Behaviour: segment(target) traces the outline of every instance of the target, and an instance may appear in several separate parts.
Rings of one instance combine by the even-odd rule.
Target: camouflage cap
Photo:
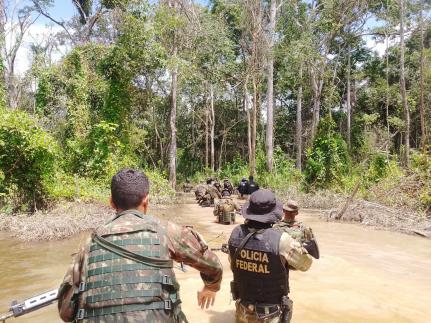
[[[298,205],[298,203],[294,200],[288,200],[283,206],[283,211],[294,212],[296,211],[297,212],[299,208]]]

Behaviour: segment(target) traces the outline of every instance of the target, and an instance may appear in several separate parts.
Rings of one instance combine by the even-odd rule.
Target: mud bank
[[[340,209],[333,209],[322,213],[322,218],[328,221],[338,221],[356,223],[378,229],[401,232],[403,233],[417,235],[427,238],[431,238],[431,219],[424,214],[419,214],[407,209],[395,209],[377,203],[359,200],[351,203],[340,218]]]
[[[8,232],[11,236],[20,240],[31,241],[62,240],[83,232],[90,231],[104,223],[115,214],[107,204],[97,203],[67,202],[57,205],[54,209],[44,212],[40,211],[30,215],[28,214],[6,215],[0,213],[0,231]],[[312,209],[320,209],[319,216],[326,221],[335,222],[347,222],[358,223],[369,227],[417,235],[431,239],[431,220],[424,215],[417,214],[406,210],[398,210],[383,206],[379,204],[360,200],[352,203],[339,221],[334,219],[338,213],[338,208],[328,209],[331,203],[337,202],[340,208],[345,202],[339,196],[334,198],[330,204],[327,197],[317,196],[309,197],[307,203],[300,204],[303,211],[308,213]],[[172,202],[183,207],[196,205],[194,194],[179,192]],[[165,210],[173,209],[172,205],[151,204],[150,208],[155,215],[170,218]],[[277,194],[283,196],[281,200],[285,202],[289,198],[297,198],[291,191],[289,194]],[[245,200],[239,200],[239,205],[243,204]]]
[[[25,241],[37,241],[58,240],[65,239],[83,232],[90,231],[103,224],[114,215],[114,211],[107,204],[97,203],[65,202],[48,211],[39,211],[33,214],[20,214],[12,215],[0,214],[0,230],[8,233],[13,237]],[[157,205],[151,205],[151,208],[156,211],[165,209],[169,206]]]

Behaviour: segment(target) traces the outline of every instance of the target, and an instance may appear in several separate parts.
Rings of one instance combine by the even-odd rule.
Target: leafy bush
[[[167,203],[172,202],[175,195],[175,191],[170,185],[169,181],[162,175],[160,171],[156,170],[145,170],[145,174],[148,176],[150,183],[150,201],[157,203]]]
[[[367,175],[366,177],[368,182],[377,182],[381,179],[386,177],[389,171],[389,165],[386,154],[381,153],[376,153],[371,160]]]
[[[15,208],[23,206],[31,210],[42,207],[46,204],[48,196],[48,185],[53,179],[55,160],[58,154],[58,146],[52,137],[38,126],[34,120],[29,117],[26,113],[17,111],[7,111],[3,109],[0,112],[3,116],[0,120],[0,191],[2,195],[2,205],[6,202],[5,198],[6,194]]]
[[[88,202],[93,201],[98,201],[106,203],[110,194],[109,185],[109,181],[105,179],[103,180],[95,180],[91,178],[68,174],[61,171],[57,171],[53,180],[48,186],[49,197],[54,200],[73,200],[77,199]]]
[[[412,167],[422,185],[421,191],[419,195],[419,199],[425,209],[429,211],[431,210],[431,157],[430,153],[415,153],[412,157]]]
[[[110,186],[111,176],[122,168],[130,166],[124,165],[126,166],[118,167],[109,177],[105,176],[99,179],[93,179],[89,177],[83,177],[76,175],[72,175],[61,172],[57,172],[54,179],[48,187],[50,196],[52,199],[61,200],[63,199],[72,200],[78,199],[85,202],[98,201],[106,203],[110,195]],[[175,192],[171,187],[167,179],[157,170],[144,170],[150,181],[150,199],[152,203],[167,203],[172,201],[175,196]]]
[[[343,176],[347,174],[350,168],[350,159],[346,143],[342,138],[340,134],[336,132],[336,125],[331,118],[323,118],[320,122],[316,136],[313,142],[313,146],[306,151],[306,163],[304,175],[305,186],[307,190],[323,189],[328,188],[335,184],[341,186]]]

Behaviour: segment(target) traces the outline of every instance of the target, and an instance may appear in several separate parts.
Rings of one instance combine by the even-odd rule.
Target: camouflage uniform
[[[207,189],[207,186],[203,184],[200,184],[196,187],[195,192],[196,200],[200,203],[203,197],[204,196]]]
[[[230,194],[233,194],[234,193],[234,189],[232,183],[227,179],[225,179],[223,185],[223,189],[228,190]]]
[[[214,204],[214,200],[216,199],[220,199],[221,198],[221,194],[219,190],[215,187],[211,185],[207,187],[207,189],[205,194],[202,199],[200,205],[205,206],[210,206]]]
[[[191,191],[193,187],[189,182],[185,182],[183,185],[183,192],[187,193],[191,192]]]
[[[275,315],[265,318],[258,318],[253,310],[250,310],[246,307],[241,304],[239,300],[238,299],[235,303],[236,309],[236,318],[235,323],[280,323],[280,315]],[[287,322],[290,322],[292,314],[292,312],[290,312],[290,317]]]
[[[232,222],[235,222],[235,211],[239,211],[240,209],[239,205],[232,200],[232,198],[228,197],[222,197],[222,198],[215,206],[213,212],[214,216],[218,216],[218,222],[220,223],[231,222],[229,221],[224,221],[222,220],[228,217],[232,217]]]
[[[303,223],[295,220],[287,221],[288,220],[283,220],[273,225],[275,226],[272,227],[275,228],[279,230],[287,233],[293,238],[299,242],[302,243],[309,240],[313,239],[314,237],[313,233],[311,228],[307,226]]]
[[[163,268],[145,265],[119,256],[100,247],[92,240],[81,250],[78,257],[81,276],[80,281],[85,284],[84,291],[79,294],[79,309],[84,309],[85,313],[96,313],[76,322],[89,322],[112,323],[125,322],[129,323],[142,322],[179,322],[183,321],[178,291],[180,289],[171,266]],[[214,292],[219,290],[222,277],[222,267],[216,255],[208,249],[206,244],[197,232],[189,228],[179,226],[171,222],[163,222],[157,218],[143,214],[134,210],[130,210],[120,213],[104,226],[98,228],[97,234],[109,241],[136,254],[154,258],[169,259],[189,265],[201,272],[201,276],[206,287]],[[172,310],[165,307],[160,308],[166,301],[170,302]],[[71,270],[66,273],[64,281],[70,280]],[[111,308],[121,308],[112,315]],[[141,309],[149,305],[155,308]],[[129,310],[121,312],[123,307]]]

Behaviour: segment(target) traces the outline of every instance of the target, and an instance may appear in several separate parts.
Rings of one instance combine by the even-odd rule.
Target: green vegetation
[[[275,17],[269,14],[273,1],[212,0],[206,6],[179,1],[151,2],[138,0],[96,1],[78,11],[61,33],[53,33],[45,43],[32,45],[31,67],[23,76],[14,73],[14,52],[3,45],[4,33],[0,38],[4,50],[1,68],[3,77],[0,86],[0,207],[9,210],[34,210],[65,199],[96,200],[106,199],[111,175],[122,167],[136,167],[147,171],[152,181],[154,200],[160,202],[170,200],[179,184],[187,178],[197,183],[208,176],[227,177],[235,183],[252,174],[261,186],[281,190],[291,187],[309,194],[328,192],[348,195],[359,181],[361,197],[393,206],[407,206],[421,211],[431,210],[430,157],[431,98],[426,91],[431,84],[431,32],[429,3],[416,1],[332,1],[287,1],[277,4]],[[20,3],[27,18],[51,15],[51,1],[35,1],[36,7]],[[379,54],[369,46],[371,37],[386,47]],[[58,61],[56,47],[65,44],[68,52]],[[5,30],[22,36],[23,30]]]
[[[24,207],[31,206],[31,209],[43,207],[46,199],[49,195],[49,186],[52,181],[52,174],[54,173],[55,163],[59,153],[57,144],[51,136],[45,131],[38,127],[34,121],[24,112],[13,112],[1,109],[2,118],[0,120],[0,197],[14,200],[15,207],[22,205]]]

